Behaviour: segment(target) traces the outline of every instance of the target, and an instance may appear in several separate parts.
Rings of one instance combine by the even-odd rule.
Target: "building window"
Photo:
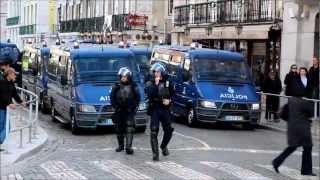
[[[171,15],[173,10],[173,0],[168,0],[168,15]]]

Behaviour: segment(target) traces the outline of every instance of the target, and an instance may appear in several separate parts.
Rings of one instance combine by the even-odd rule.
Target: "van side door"
[[[193,72],[192,69],[192,63],[190,59],[186,59],[184,63],[184,66],[181,74],[182,76],[182,81],[180,99],[183,109],[184,113],[188,113],[188,112],[192,106],[193,102],[196,97],[196,91],[195,84],[192,79]]]
[[[57,82],[58,86],[57,87],[56,102],[57,104],[56,109],[59,113],[64,119],[68,119],[69,118],[68,114],[69,115],[68,111],[69,109],[67,101],[68,103],[68,101],[65,96],[65,92],[68,88],[67,75],[68,63],[67,56],[60,56],[59,61],[59,63],[57,73],[58,80]]]

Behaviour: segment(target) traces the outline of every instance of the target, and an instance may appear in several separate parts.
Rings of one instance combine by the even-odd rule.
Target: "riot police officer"
[[[159,130],[160,122],[161,122],[164,133],[162,141],[160,147],[164,156],[168,156],[169,152],[167,146],[172,136],[174,129],[171,125],[171,115],[170,111],[171,101],[174,91],[172,84],[169,80],[166,71],[165,67],[160,63],[156,63],[150,68],[153,73],[153,78],[147,82],[146,87],[146,92],[149,100],[148,105],[148,113],[151,117],[150,127],[151,133],[151,137],[150,141],[153,154],[153,161],[159,161],[159,155],[158,142],[157,138]]]
[[[134,152],[132,148],[133,135],[135,128],[135,114],[139,105],[140,99],[140,95],[138,87],[133,81],[132,77],[132,73],[128,68],[124,67],[118,71],[118,75],[121,83],[117,83],[112,87],[111,98],[111,104],[115,110],[112,118],[115,125],[118,143],[118,147],[115,152],[121,152],[125,149],[127,154],[133,154]],[[124,137],[126,140],[126,145],[124,148]]]

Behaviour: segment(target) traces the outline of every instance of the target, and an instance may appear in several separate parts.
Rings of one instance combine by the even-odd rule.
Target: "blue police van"
[[[46,47],[37,47],[30,45],[26,45],[24,48],[22,58],[22,86],[23,88],[33,92],[38,95],[39,99],[39,107],[43,113],[49,113],[51,107],[50,100],[47,93],[48,88],[47,85],[48,81],[48,77],[47,68],[50,55],[50,49]]]
[[[173,115],[186,118],[188,126],[193,126],[200,122],[209,123],[217,123],[221,122],[241,124],[247,129],[253,129],[257,123],[260,116],[260,97],[257,95],[255,85],[250,74],[250,71],[242,55],[237,53],[220,50],[190,47],[158,47],[154,49],[151,59],[151,63],[160,62],[166,65],[171,79],[174,83],[175,93],[172,110]]]
[[[136,62],[134,60],[134,55],[130,50],[126,49],[107,47],[109,48],[101,47],[81,48],[74,49],[64,48],[51,48],[51,56],[48,67],[49,82],[48,85],[48,93],[51,98],[51,102],[52,106],[51,111],[52,119],[71,125],[71,130],[73,134],[77,134],[80,128],[95,128],[99,126],[114,126],[111,117],[114,111],[110,103],[110,97],[111,89],[115,82],[119,81],[117,71],[122,67],[129,67],[133,72],[133,78],[140,88],[141,96],[141,100],[136,117],[136,131],[145,132],[147,122],[146,107],[144,100],[143,85],[139,80],[140,76]]]

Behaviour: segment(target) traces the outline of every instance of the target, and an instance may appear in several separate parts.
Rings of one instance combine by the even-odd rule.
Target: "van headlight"
[[[89,105],[81,104],[78,106],[78,111],[81,112],[88,112],[93,113],[97,112],[94,106],[93,105]]]
[[[215,103],[210,101],[201,101],[200,104],[202,107],[207,108],[211,108],[216,109],[217,107]]]
[[[139,111],[143,111],[146,110],[146,103],[142,102],[144,103],[140,103],[138,109]]]
[[[254,110],[259,110],[260,108],[260,104],[258,103],[254,103],[253,105],[252,103],[251,109]]]

